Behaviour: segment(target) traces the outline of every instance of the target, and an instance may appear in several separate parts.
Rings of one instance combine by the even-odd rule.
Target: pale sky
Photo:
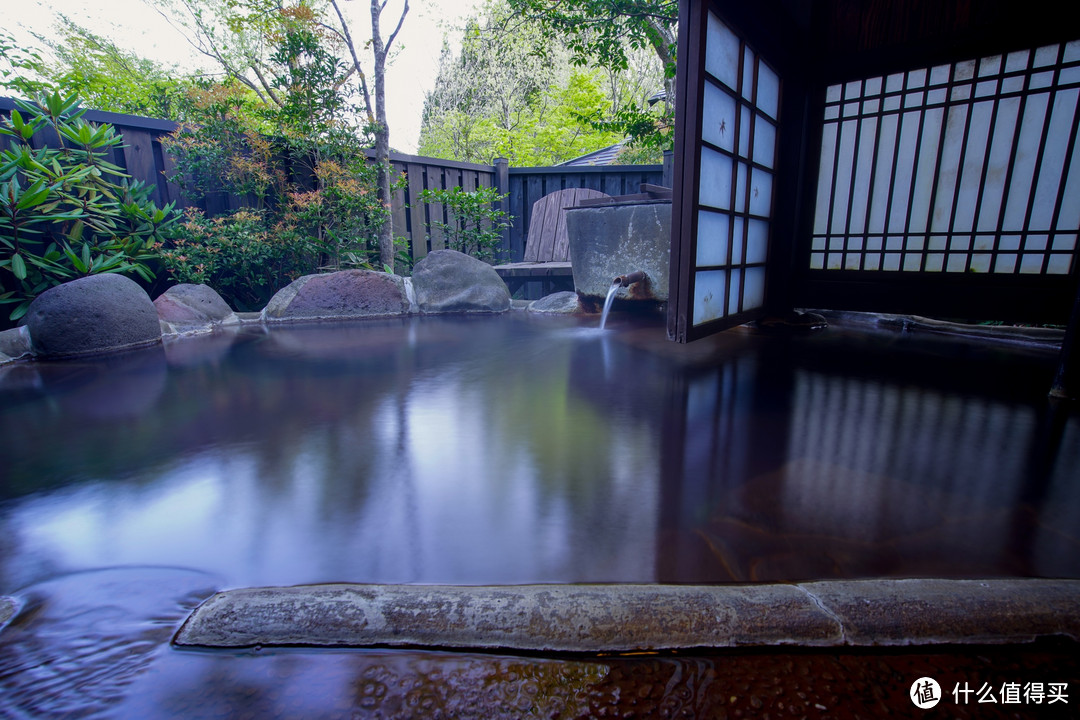
[[[154,10],[141,0],[4,0],[4,28],[22,42],[33,43],[31,32],[50,36],[54,17],[60,13],[144,57],[185,68],[205,66],[205,60]],[[394,47],[397,53],[387,71],[387,110],[393,148],[413,154],[416,150],[425,93],[434,85],[444,32],[449,30],[452,43],[458,36],[452,30],[481,0],[409,0],[410,9]],[[370,37],[370,4],[362,0],[348,0],[343,4],[359,54],[364,52],[363,45]],[[382,33],[385,39],[396,24],[404,0],[391,0],[382,16]]]

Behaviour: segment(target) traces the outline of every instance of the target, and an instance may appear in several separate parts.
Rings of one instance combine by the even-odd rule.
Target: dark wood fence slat
[[[430,251],[445,249],[446,241],[444,230],[438,223],[446,223],[444,207],[442,203],[430,202],[428,206],[429,223],[428,231]],[[429,165],[425,168],[426,172],[426,180],[428,189],[446,189],[444,168]]]
[[[393,192],[391,203],[391,220],[394,239],[405,238],[408,242],[408,250],[412,255],[412,243],[408,229],[406,188],[400,187]],[[392,179],[396,182],[406,171],[406,167],[400,163],[391,163],[393,174]]]
[[[420,195],[424,188],[424,167],[416,163],[408,163],[406,167],[407,175],[407,184],[409,199],[410,237],[412,248],[412,258],[418,261],[428,254],[427,238],[425,216],[425,203],[420,199]]]

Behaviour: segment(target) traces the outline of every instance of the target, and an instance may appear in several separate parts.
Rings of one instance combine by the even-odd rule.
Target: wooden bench
[[[565,208],[573,207],[586,200],[610,197],[601,191],[585,188],[568,188],[545,195],[533,204],[531,218],[526,238],[526,246],[523,262],[502,264],[494,268],[507,284],[512,295],[526,283],[540,281],[545,295],[560,289],[573,289],[572,269],[569,254],[569,244],[565,216]]]

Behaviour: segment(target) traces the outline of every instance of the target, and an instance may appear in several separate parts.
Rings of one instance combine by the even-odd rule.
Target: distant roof
[[[619,153],[624,146],[625,141],[621,141],[614,145],[591,152],[561,163],[556,166],[604,166],[613,164]]]

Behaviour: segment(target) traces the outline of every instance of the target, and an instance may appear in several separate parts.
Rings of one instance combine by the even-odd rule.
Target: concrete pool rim
[[[337,584],[233,589],[214,594],[191,613],[172,640],[177,648],[231,649],[273,647],[347,648],[399,648],[600,654],[767,647],[844,648],[903,646],[1021,644],[1053,637],[1080,641],[1080,580],[1020,579],[880,579],[746,585],[561,585],[461,586]]]

